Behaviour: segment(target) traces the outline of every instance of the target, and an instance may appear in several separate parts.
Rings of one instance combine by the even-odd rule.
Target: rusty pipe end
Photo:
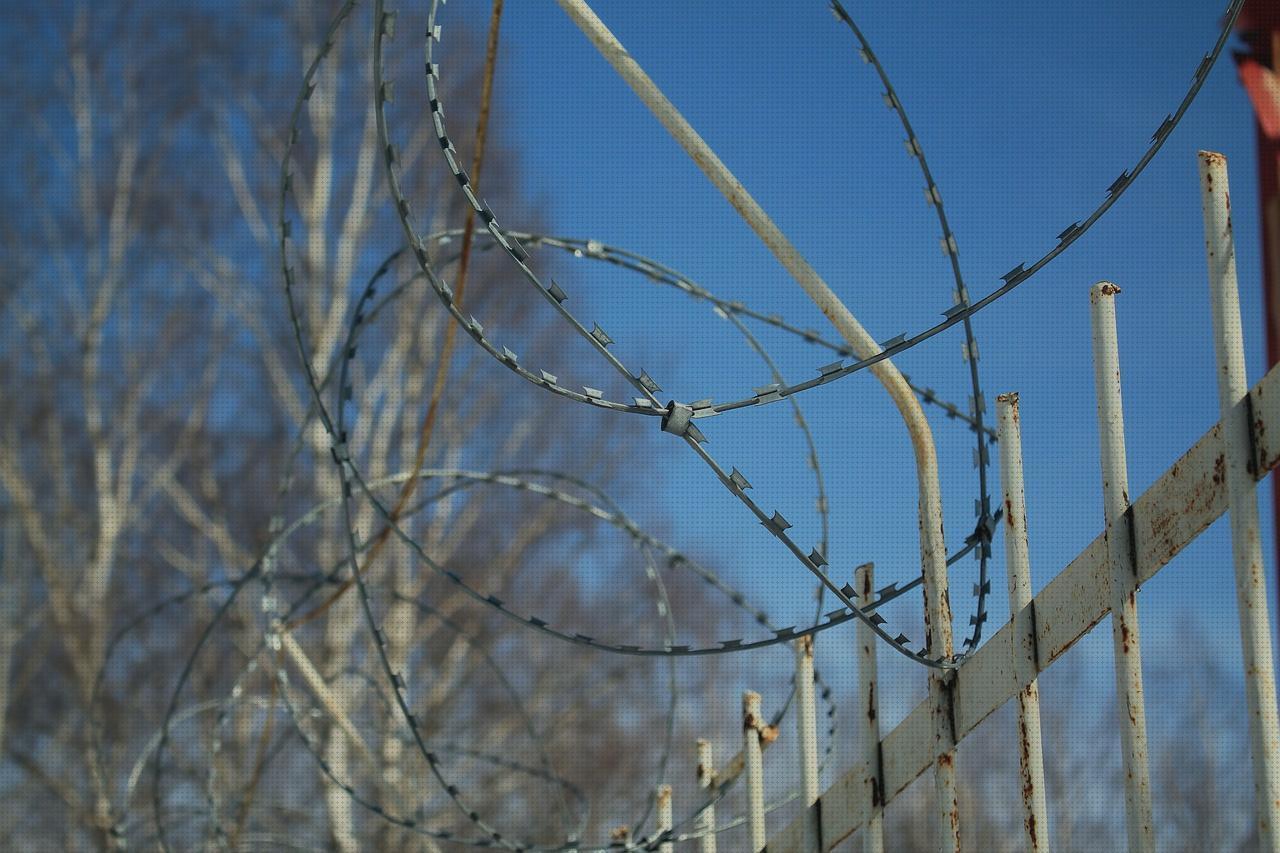
[[[1227,161],[1226,156],[1222,153],[1204,150],[1200,150],[1197,154],[1198,158],[1203,165],[1207,167],[1212,167],[1219,166],[1225,168]]]
[[[1098,303],[1103,296],[1109,297],[1113,297],[1121,292],[1121,288],[1112,282],[1103,280],[1098,282],[1091,286],[1090,291],[1091,302]]]

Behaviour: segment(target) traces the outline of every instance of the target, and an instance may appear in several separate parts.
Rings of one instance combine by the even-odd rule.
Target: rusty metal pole
[[[940,853],[959,853],[960,847],[953,699],[953,689],[959,673],[955,670],[942,671],[931,668],[929,675],[929,689],[934,753],[935,815],[936,850]],[[923,590],[927,649],[936,658],[950,658],[953,654],[952,626],[944,552],[940,571],[925,545],[926,554]],[[921,494],[921,528],[926,527],[929,514],[925,508],[925,494]]]
[[[813,637],[808,635],[801,638],[795,643],[796,657],[795,684],[797,707],[797,723],[802,797],[805,807],[813,805],[819,798],[821,793],[818,766],[818,747],[815,697],[814,692],[814,658]],[[821,827],[817,825],[819,814],[815,809],[812,813],[814,821],[806,828],[805,852],[821,853]]]
[[[1128,841],[1130,853],[1154,853],[1155,846],[1136,592],[1137,580],[1133,556],[1131,518],[1114,297],[1121,290],[1111,282],[1098,282],[1090,290],[1094,358],[1101,450],[1106,540],[1112,590],[1111,613],[1117,691],[1121,712],[1122,759],[1125,772]]]
[[[559,5],[705,174],[840,333],[858,358],[869,358],[880,353],[882,348],[720,159],[632,57],[584,0],[558,0]],[[915,394],[894,364],[886,358],[869,368],[884,387],[901,415],[912,443],[917,472],[920,547],[925,586],[928,653],[935,659],[950,659],[954,654],[937,456],[931,429]],[[951,731],[950,687],[956,676],[935,672],[929,678],[934,707],[934,737],[938,752],[935,764],[939,850],[959,851],[958,811],[954,745]]]
[[[1256,118],[1257,187],[1261,221],[1263,306],[1263,324],[1265,329],[1266,363],[1268,367],[1280,363],[1280,93],[1273,84],[1280,60],[1280,0],[1247,0],[1236,22],[1237,35],[1250,48],[1248,53],[1234,53],[1241,81],[1252,103]],[[1273,526],[1280,531],[1280,477],[1271,477],[1274,502]],[[1280,568],[1280,537],[1276,537],[1275,557]]]
[[[882,352],[881,347],[727,167],[663,93],[584,0],[557,0],[558,4],[723,195],[844,338],[858,358],[869,358]],[[920,403],[902,374],[887,358],[869,367],[894,401],[910,437],[917,467],[919,529],[926,615],[927,651],[935,659],[950,659],[954,653],[937,455],[931,430]],[[933,732],[937,755],[934,761],[938,850],[950,853],[960,850],[954,740],[952,733],[951,687],[957,675],[935,671],[930,675],[930,693],[933,704]]]
[[[709,794],[715,784],[716,774],[712,745],[708,740],[699,739],[697,743],[697,773],[699,788]],[[700,844],[700,853],[717,853],[715,805],[710,803],[697,817],[696,826]]]
[[[658,837],[662,837],[663,833],[668,833],[672,830],[674,823],[672,797],[672,787],[668,784],[664,784],[658,787],[656,796],[658,819],[657,827]],[[674,844],[669,841],[664,841],[659,844],[659,853],[674,853]]]
[[[761,713],[761,695],[748,690],[743,696],[744,755],[748,800],[748,826],[751,852],[758,853],[764,850],[767,843],[765,812],[761,730],[764,725]]]
[[[1041,731],[1040,702],[1037,680],[1039,668],[1035,618],[1030,573],[1029,550],[1022,459],[1018,394],[1010,393],[997,397],[1001,481],[1005,502],[1005,545],[1011,618],[1014,624],[1013,671],[1020,689],[1018,696],[1019,751],[1025,827],[1030,851],[1048,851],[1048,813]]]
[[[872,806],[871,816],[863,830],[863,853],[884,853],[883,816],[885,797],[881,753],[881,729],[879,715],[877,658],[878,640],[868,625],[860,621],[856,625],[859,667],[859,701],[864,763],[867,769],[865,785],[868,790],[868,799]],[[858,593],[857,603],[861,606],[868,606],[874,600],[874,565],[867,563],[855,569],[855,588]]]
[[[1251,467],[1253,458],[1251,408],[1249,404],[1226,161],[1222,154],[1200,151],[1199,158],[1204,226],[1209,273],[1213,327],[1216,345],[1222,435],[1233,554],[1250,730],[1259,835],[1265,849],[1280,850],[1280,723],[1278,719],[1266,578],[1261,546],[1259,514]]]
[[[858,358],[868,358],[882,351],[879,345],[743,186],[583,0],[557,0],[561,7],[685,150],[841,334]],[[936,449],[927,419],[907,381],[887,358],[869,368],[886,389],[903,419],[912,442],[917,468],[919,527],[925,601],[927,650],[934,659],[950,659],[954,654],[940,488]],[[952,718],[951,689],[957,676],[953,672],[934,671],[929,678],[936,757],[934,764],[937,846],[941,853],[959,852],[959,817]]]

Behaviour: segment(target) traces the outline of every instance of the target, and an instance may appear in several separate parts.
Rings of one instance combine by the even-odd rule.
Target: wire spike
[[[762,523],[773,533],[778,536],[782,536],[783,532],[792,526],[776,509],[771,518]]]
[[[1007,285],[1014,285],[1026,278],[1028,274],[1024,267],[1024,263],[1020,263],[1015,267],[1001,277],[1002,281]]]
[[[1113,196],[1125,188],[1132,178],[1130,174],[1126,169],[1107,189],[1107,196]]]
[[[593,329],[590,334],[592,338],[596,340],[602,347],[606,347],[614,342],[612,338],[597,324],[593,323]]]

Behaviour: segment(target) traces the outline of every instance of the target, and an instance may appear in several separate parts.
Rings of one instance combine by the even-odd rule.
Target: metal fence
[[[1067,227],[1041,259],[1014,267],[990,294],[971,301],[960,273],[956,245],[921,148],[887,75],[852,19],[837,1],[832,11],[855,35],[863,59],[874,66],[885,88],[885,103],[900,119],[942,228],[942,247],[955,269],[955,302],[930,329],[877,343],[583,0],[559,0],[559,4],[749,225],[843,337],[842,361],[819,369],[819,378],[773,384],[733,401],[663,402],[651,376],[622,363],[604,329],[574,317],[557,282],[542,282],[529,266],[524,241],[546,242],[500,229],[493,211],[475,195],[449,135],[438,88],[436,2],[431,4],[425,47],[431,118],[449,168],[489,235],[542,297],[639,396],[615,400],[590,387],[576,388],[524,365],[516,354],[490,340],[478,321],[460,312],[452,289],[437,273],[399,185],[396,156],[381,113],[390,96],[380,56],[395,19],[379,0],[374,7],[374,89],[392,197],[420,271],[467,334],[509,370],[559,396],[602,409],[660,417],[663,431],[679,437],[841,605],[833,619],[857,618],[863,761],[821,792],[812,647],[818,631],[777,630],[772,641],[796,643],[795,706],[803,812],[785,827],[768,826],[765,794],[766,748],[778,731],[762,713],[759,693],[742,695],[742,750],[718,765],[706,740],[698,742],[700,802],[680,811],[694,817],[675,825],[672,788],[664,783],[655,793],[657,828],[642,838],[620,829],[614,843],[620,848],[671,851],[680,843],[711,853],[717,849],[716,802],[739,780],[746,788],[745,827],[751,850],[794,853],[829,850],[861,828],[868,852],[894,847],[883,835],[883,809],[914,780],[932,769],[936,848],[948,852],[961,846],[955,748],[979,723],[1010,700],[1017,699],[1022,802],[1027,849],[1051,848],[1037,677],[1110,612],[1120,718],[1129,850],[1155,850],[1137,590],[1222,513],[1231,517],[1260,836],[1268,849],[1280,849],[1280,751],[1269,621],[1254,484],[1280,460],[1280,373],[1273,372],[1252,390],[1246,388],[1225,161],[1219,154],[1201,153],[1201,185],[1220,388],[1221,421],[1139,498],[1129,496],[1115,313],[1119,286],[1103,281],[1090,289],[1104,506],[1100,535],[1039,593],[1032,596],[1016,392],[997,398],[1004,508],[992,513],[983,489],[972,547],[984,560],[971,632],[958,655],[954,645],[936,454],[916,390],[890,358],[958,324],[1033,276],[1087,231],[1113,204],[1162,147],[1220,55],[1241,4],[1233,1],[1216,44],[1200,63],[1185,97],[1156,130],[1139,161],[1115,180],[1094,212]],[[786,399],[866,368],[888,391],[912,439],[920,494],[920,549],[925,613],[923,644],[888,630],[878,607],[905,590],[893,585],[877,591],[871,565],[845,579],[828,576],[823,548],[803,549],[787,532],[791,524],[747,495],[751,483],[735,468],[728,470],[707,453],[702,426],[710,417]],[[891,732],[880,732],[875,652],[881,641],[926,667],[930,695]],[[985,560],[996,522],[1004,525],[1011,621],[980,645],[986,593]],[[626,654],[689,654],[704,651],[669,644],[659,649],[611,646],[577,634],[564,639]],[[983,401],[975,370],[971,426],[978,437],[976,460],[985,467]],[[342,403],[336,414],[334,456],[351,492]],[[588,256],[610,258],[608,248],[587,243]],[[515,617],[553,634],[544,619]],[[971,333],[966,340],[966,360],[977,359]],[[410,728],[414,719],[397,693]],[[740,640],[719,651],[743,649]],[[289,191],[287,165],[281,196]],[[281,234],[290,234],[282,211]]]
[[[283,151],[277,220],[282,278],[310,402],[306,427],[333,462],[332,498],[286,526],[283,514],[272,517],[269,543],[231,589],[188,659],[192,660],[243,589],[260,586],[261,647],[277,663],[268,708],[280,703],[324,777],[332,811],[356,803],[381,822],[435,840],[478,847],[582,853],[609,849],[714,852],[731,838],[722,831],[743,826],[751,851],[798,853],[830,850],[859,831],[864,851],[896,849],[885,833],[884,809],[917,779],[931,770],[935,847],[950,852],[961,847],[956,747],[990,715],[1015,699],[1025,849],[1052,848],[1037,678],[1110,614],[1129,850],[1155,851],[1138,611],[1139,589],[1222,514],[1230,515],[1260,841],[1280,851],[1280,729],[1255,484],[1280,463],[1280,368],[1247,388],[1226,166],[1223,156],[1201,151],[1199,170],[1222,419],[1140,496],[1130,497],[1116,322],[1118,285],[1101,281],[1089,289],[1104,506],[1097,537],[1034,596],[1021,454],[1019,397],[1012,390],[995,398],[997,430],[988,428],[970,317],[1034,276],[1098,222],[1155,156],[1192,102],[1225,45],[1243,0],[1232,0],[1215,44],[1200,62],[1180,103],[1159,125],[1138,161],[1111,183],[1098,206],[1062,231],[1041,258],[1014,266],[987,295],[970,299],[937,186],[899,98],[866,39],[838,1],[831,7],[883,84],[885,102],[907,133],[907,151],[920,167],[954,276],[954,302],[930,328],[880,341],[873,338],[582,0],[558,2],[695,161],[840,333],[839,343],[713,295],[656,261],[604,244],[504,230],[462,165],[445,119],[437,51],[442,35],[431,0],[424,46],[431,137],[468,207],[468,229],[427,235],[415,218],[401,177],[406,164],[387,127],[391,90],[383,54],[397,20],[383,0],[372,3],[372,131],[368,169],[380,158],[406,246],[386,259],[353,303],[347,328],[335,321],[328,363],[313,358],[305,329],[293,169],[304,156],[298,141],[319,70],[357,3],[340,3],[297,96]],[[503,624],[606,654],[659,658],[732,653],[789,642],[795,651],[794,693],[784,713],[768,718],[756,691],[741,696],[741,750],[726,760],[713,755],[711,731],[697,742],[697,802],[679,803],[668,778],[653,791],[643,818],[608,842],[584,842],[576,828],[547,846],[511,837],[457,785],[416,715],[407,641],[388,615],[394,606],[426,606],[397,591],[376,603],[363,573],[386,541],[395,541],[422,574],[437,576]],[[681,447],[687,446],[723,487],[808,571],[837,608],[805,628],[776,628],[719,577],[643,531],[595,487],[558,472],[488,472],[423,466],[376,478],[363,475],[357,433],[361,373],[355,359],[362,332],[408,285],[378,298],[376,287],[400,257],[413,264],[460,331],[504,368],[532,386],[577,405],[647,418]],[[644,555],[651,578],[657,561],[684,564],[766,628],[764,639],[739,638],[697,648],[678,644],[673,629],[649,647],[596,638],[505,602],[434,558],[398,525],[416,483],[434,477],[456,489],[481,483],[506,487],[581,510],[627,533]],[[920,573],[879,588],[870,563],[841,578],[828,568],[825,493],[817,475],[823,538],[812,548],[800,546],[784,515],[759,504],[744,473],[710,456],[703,431],[714,416],[790,401],[818,472],[816,450],[796,401],[800,394],[866,369],[885,387],[911,436],[919,488]],[[575,316],[559,283],[540,279],[528,263],[531,249],[552,249],[625,268],[713,305],[767,364],[775,382],[728,401],[664,402],[659,385],[644,369],[624,364],[604,328]],[[382,771],[415,752],[470,836],[365,795],[336,769],[303,718],[324,717],[367,758],[373,756],[338,689],[311,661],[295,633],[350,589],[373,642],[364,664],[388,687],[377,712],[403,735]],[[477,249],[505,256],[533,291],[636,396],[607,395],[531,366],[462,309],[461,285],[445,281],[446,246],[461,233],[466,247],[477,220]],[[164,756],[184,715],[217,709],[207,784],[212,841],[236,846],[218,814],[214,768],[231,708],[257,664],[247,665],[226,701],[181,707],[178,700],[193,669],[188,663],[117,809],[106,801],[98,819],[113,847],[125,849],[127,808],[148,762],[157,845],[167,850]],[[828,628],[855,621],[861,760],[823,791],[818,702],[832,700],[814,671],[814,648]],[[944,542],[937,456],[924,405],[938,405],[973,431],[979,484],[974,532],[950,555]],[[295,602],[283,601],[275,587],[281,543],[327,508],[342,511],[343,562]],[[891,358],[953,327],[962,327],[973,398],[967,415],[900,373]],[[882,731],[876,654],[882,643],[920,666],[929,694],[893,731]],[[805,379],[787,382],[740,318],[764,322],[839,355]],[[769,746],[795,720],[802,811],[784,827],[769,822],[782,811],[766,803],[766,776],[778,766]],[[1011,619],[985,639],[987,567],[997,527],[1003,527]],[[970,553],[981,562],[967,635],[955,641],[947,567]],[[919,586],[924,599],[923,641],[888,628],[883,606]],[[745,790],[746,814],[718,823],[715,810],[734,786]],[[1002,506],[993,508],[987,474],[991,439],[998,444]],[[289,660],[318,707],[301,711],[283,665]],[[332,581],[338,588],[323,604],[298,616],[308,595]],[[550,768],[502,764],[503,755],[485,759],[558,784]],[[157,611],[220,587],[212,584],[152,608]],[[379,537],[357,536],[356,507]],[[402,487],[395,507],[377,495],[389,485]],[[657,582],[659,622],[669,614],[665,589]],[[90,751],[104,751],[95,727]],[[256,773],[243,802],[252,803]]]
[[[776,734],[762,721],[757,693],[743,696],[743,745],[741,753],[719,768],[713,767],[706,741],[699,742],[699,782],[704,789],[726,785],[745,773],[751,850],[777,853],[828,851],[860,829],[865,852],[895,848],[884,836],[884,807],[931,767],[937,775],[937,850],[956,850],[958,831],[954,768],[954,748],[986,718],[1010,700],[1016,700],[1025,850],[1051,849],[1037,677],[1110,613],[1125,783],[1128,850],[1155,851],[1138,618],[1139,589],[1222,514],[1230,516],[1259,837],[1266,850],[1280,847],[1280,743],[1269,615],[1255,485],[1280,462],[1280,367],[1249,389],[1246,384],[1226,162],[1220,154],[1200,152],[1199,159],[1214,341],[1216,345],[1221,419],[1136,500],[1129,497],[1116,325],[1117,285],[1102,281],[1089,288],[1105,513],[1097,537],[1033,597],[1020,444],[1021,411],[1017,392],[997,397],[1004,534],[1011,619],[978,650],[940,676],[941,702],[931,695],[888,734],[880,733],[874,635],[860,623],[857,644],[864,759],[821,794],[818,787],[812,638],[796,642],[797,725],[802,789],[807,808],[786,827],[767,827],[764,796],[765,756],[761,748]],[[854,572],[859,605],[873,601],[873,570],[868,564]],[[669,820],[645,849],[673,850]],[[703,853],[717,850],[715,833],[693,832]],[[713,805],[700,813],[698,827],[715,826]]]
[[[8,266],[55,271],[88,267],[84,296],[23,305],[50,278],[35,276],[1,306],[30,334],[45,314],[62,316],[17,349],[11,437],[0,435],[0,838],[37,849],[28,829],[66,838],[41,849],[519,849],[522,853],[608,853],[610,850],[811,852],[904,849],[887,833],[886,808],[927,775],[927,819],[936,850],[956,852],[965,793],[955,758],[961,742],[1011,702],[1004,754],[1018,753],[1021,837],[1006,847],[1045,851],[1061,844],[1042,744],[1040,676],[1092,630],[1110,624],[1128,850],[1156,850],[1138,591],[1223,514],[1230,517],[1259,847],[1280,851],[1280,721],[1256,485],[1280,463],[1280,368],[1246,384],[1227,170],[1222,156],[1198,156],[1221,419],[1140,496],[1131,496],[1115,311],[1125,309],[1119,285],[1100,281],[1090,288],[1103,510],[1095,538],[1035,594],[1020,427],[1050,431],[1013,389],[984,400],[971,317],[1030,280],[1105,216],[1165,145],[1227,45],[1244,0],[1226,0],[1216,40],[1187,64],[1187,87],[1125,168],[1042,251],[970,297],[941,195],[900,96],[841,0],[830,1],[847,59],[881,96],[918,172],[949,272],[945,306],[909,333],[875,339],[583,0],[557,3],[731,204],[839,334],[820,333],[720,296],[654,259],[598,241],[505,229],[479,189],[502,0],[494,0],[469,166],[453,140],[469,123],[444,109],[467,77],[459,52],[442,48],[441,0],[328,3],[333,18],[262,22],[259,39],[296,30],[287,49],[238,79],[274,78],[275,69],[304,68],[294,99],[262,111],[237,85],[236,109],[209,99],[221,130],[216,146],[252,239],[276,249],[286,309],[277,326],[258,323],[256,294],[238,282],[259,278],[261,260],[205,259],[205,234],[137,270],[165,270],[153,285],[123,291],[127,260],[158,244],[118,235],[181,211],[202,170],[128,214],[147,135],[130,131],[93,155],[117,111],[95,120],[90,77],[102,77],[98,98],[145,91],[111,57],[139,43],[118,40],[136,28],[138,41],[161,35],[106,13],[69,24],[69,67],[48,76],[73,101],[78,216],[55,224],[59,204],[40,213],[63,246]],[[609,465],[579,467],[581,432],[536,435],[549,411],[498,413],[519,408],[484,368],[574,415],[584,434],[621,415],[644,424],[696,468],[818,593],[810,622],[776,622],[728,579],[645,530],[605,493]],[[874,375],[899,412],[913,449],[919,501],[919,564],[890,579],[885,565],[829,566],[832,520],[816,440],[799,403],[806,393],[863,371]],[[672,397],[530,255],[572,258],[625,272],[712,308],[759,358],[765,386],[736,388],[727,398]],[[813,474],[815,513],[807,526],[706,440],[736,414],[770,405],[793,415]],[[677,657],[795,652],[791,692],[776,707],[754,691],[716,697],[728,731],[685,731]],[[632,546],[653,599],[612,591],[607,607],[571,592],[558,546],[595,558],[575,536],[580,522],[606,527]],[[947,552],[937,450],[927,409],[955,422],[976,469],[973,530]],[[952,329],[963,349],[969,408],[960,407],[901,374],[896,356]],[[262,356],[262,378],[236,399],[256,406],[264,393],[264,439],[200,426],[224,380],[220,367]],[[541,307],[558,329],[507,323],[465,293],[467,263],[481,252],[516,283],[495,299]],[[882,726],[878,653],[909,662],[926,697],[891,730]],[[165,266],[181,258],[196,278],[173,314],[196,313],[196,322],[116,321],[170,294]],[[836,731],[837,697],[814,670],[815,650],[835,653],[859,682],[851,727]],[[741,620],[677,625],[664,570]],[[750,323],[821,353],[806,373],[787,378]],[[962,557],[978,558],[971,610],[954,620],[947,569]],[[1007,625],[986,626],[993,547],[1005,547]],[[185,353],[193,363],[237,337],[253,338],[170,382],[161,352]],[[132,333],[202,333],[196,348],[146,352]],[[923,592],[923,624],[890,625],[888,604]],[[543,332],[563,332],[566,378],[531,364],[548,353]],[[475,349],[469,379],[450,385],[454,336]],[[115,202],[99,205],[83,176],[116,174]],[[352,161],[333,116],[355,105]],[[615,673],[638,661],[635,693],[611,693]],[[671,753],[696,739],[696,779]],[[447,390],[458,420],[436,429],[435,413]],[[837,745],[859,741],[851,769],[833,764]],[[546,525],[525,524],[526,507],[565,513]],[[607,682],[581,679],[581,668],[608,661]],[[347,209],[328,206],[338,184],[352,181]],[[210,37],[211,45],[261,23],[255,17]],[[487,470],[482,440],[511,468]],[[217,296],[209,328],[192,307]],[[392,85],[422,75],[396,107]],[[781,119],[763,108],[758,127],[775,132]],[[224,466],[243,492],[220,492]],[[135,354],[157,367],[133,373]]]

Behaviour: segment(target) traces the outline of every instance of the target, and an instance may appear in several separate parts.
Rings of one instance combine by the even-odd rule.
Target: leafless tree
[[[556,843],[579,833],[595,839],[646,814],[664,754],[676,750],[665,775],[692,801],[691,728],[724,708],[718,661],[678,666],[613,656],[547,638],[476,602],[422,558],[518,610],[588,636],[661,643],[665,616],[696,612],[699,637],[715,640],[732,611],[697,578],[579,507],[609,503],[592,489],[537,472],[556,471],[633,498],[643,486],[616,477],[644,444],[628,422],[598,418],[522,384],[463,339],[450,344],[450,321],[404,255],[370,100],[369,21],[361,6],[344,22],[293,125],[294,101],[339,3],[171,4],[138,0],[109,4],[65,3],[18,14],[0,37],[12,67],[1,83],[5,126],[23,131],[4,151],[6,179],[0,183],[0,401],[0,846],[28,851],[153,846],[160,832],[171,849],[470,849],[419,830],[480,835],[432,767],[486,823],[526,840]],[[1234,784],[1244,729],[1214,727],[1210,697],[1235,689],[1205,654],[1173,727],[1154,738],[1168,849],[1252,849],[1247,783]],[[1072,744],[1099,732],[1068,703],[1046,706],[1047,766],[1058,850],[1110,849],[1118,844],[1115,822],[1077,807],[1082,790],[1121,791],[1119,779],[1074,756]],[[1006,707],[964,744],[963,828],[968,849],[1019,850],[1016,772],[1000,733],[1012,726]],[[465,307],[529,356],[565,364],[578,357],[542,318],[527,290],[479,241],[470,256]],[[406,190],[430,233],[462,228],[467,217],[420,101],[405,93],[389,109]],[[370,499],[356,493],[345,517],[341,482],[299,351],[299,342],[330,406],[352,321],[370,279],[379,287],[352,362],[348,453],[405,538],[393,533]],[[444,87],[454,128],[478,126],[487,44],[482,20],[452,30]],[[483,194],[525,230],[545,225],[521,186],[518,153],[497,109],[483,160]],[[928,849],[927,792],[911,790],[887,810],[894,850]],[[407,94],[420,74],[420,44],[393,40],[388,68]],[[381,638],[433,760],[427,760],[397,707],[378,652]],[[432,244],[443,275],[462,278],[461,239]],[[296,330],[282,289],[282,263],[293,267]],[[515,472],[505,484],[438,472]],[[460,160],[475,161],[475,137],[458,131]],[[785,732],[769,755],[774,767],[791,761]],[[567,499],[550,501],[515,480],[546,484]],[[1151,679],[1153,695],[1186,680],[1168,673]],[[406,8],[399,30],[419,33],[425,24]],[[280,190],[286,152],[293,167],[283,211]],[[837,749],[831,776],[857,751]],[[280,254],[281,217],[290,222],[286,256]],[[1053,675],[1076,691],[1080,672]],[[357,570],[379,631],[369,625]]]
[[[170,844],[182,850],[215,838],[250,849],[286,829],[291,843],[326,848],[438,849],[442,846],[361,806],[343,786],[385,810],[466,836],[476,830],[436,783],[393,707],[351,575],[338,478],[302,370],[280,283],[278,187],[293,100],[337,4],[171,6],[144,2],[56,5],[7,28],[6,123],[27,129],[11,157],[0,230],[5,254],[0,380],[6,412],[0,446],[4,613],[0,635],[0,740],[4,747],[4,846],[71,850],[151,841],[161,820]],[[393,535],[361,567],[395,667],[406,674],[416,717],[451,779],[489,822],[537,840],[600,827],[615,814],[584,812],[573,785],[643,811],[665,716],[666,667],[621,662],[533,634],[469,600]],[[391,262],[382,289],[399,293],[363,331],[353,377],[350,453],[370,483],[415,470],[420,445],[423,469],[555,469],[607,486],[636,440],[615,423],[590,423],[530,392],[472,348],[459,345],[428,440],[423,426],[450,321],[407,263]],[[439,564],[489,593],[586,634],[657,639],[653,588],[622,534],[610,538],[588,514],[524,491],[441,478],[422,480],[399,524]],[[402,243],[384,183],[369,97],[368,20],[353,14],[319,72],[298,126],[289,209],[304,348],[321,376],[334,368],[363,284]],[[419,105],[406,97],[392,107],[410,192],[436,231],[459,226],[465,218]],[[551,347],[525,290],[477,248],[466,307],[535,353]],[[531,229],[542,223],[521,192],[515,155],[497,112],[485,160],[484,193]],[[459,127],[475,126],[484,30],[455,29],[448,92]],[[271,587],[260,582],[275,515],[289,523],[326,501],[331,505],[274,552]],[[596,605],[569,553],[611,574],[609,607]],[[277,652],[266,642],[268,596],[296,606]],[[360,501],[350,527],[361,540],[376,540],[384,526],[369,501]],[[697,602],[703,587],[659,565],[674,597]],[[402,77],[420,73],[415,46],[404,42],[389,64]],[[224,612],[234,582],[256,572]],[[393,506],[400,484],[377,490]]]

